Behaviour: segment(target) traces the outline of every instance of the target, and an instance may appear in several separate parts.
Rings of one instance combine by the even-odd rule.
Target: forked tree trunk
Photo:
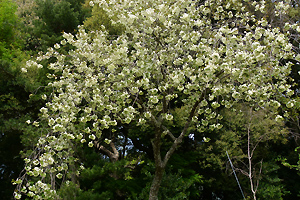
[[[188,118],[180,134],[177,138],[173,135],[169,129],[163,125],[162,126],[162,122],[157,120],[153,115],[152,118],[151,118],[155,128],[155,136],[153,140],[151,142],[152,144],[155,163],[155,175],[150,188],[149,196],[149,200],[158,200],[158,194],[161,183],[166,166],[170,158],[173,154],[176,149],[182,142],[183,138],[186,134],[191,122],[194,115],[200,103],[204,98],[205,97],[206,89],[205,90],[201,95],[198,101],[196,101],[191,110]],[[161,141],[162,133],[166,132],[169,137],[173,140],[173,143],[163,158],[162,157],[160,150],[161,146]],[[165,101],[163,105],[167,105]],[[222,74],[221,72],[218,76]]]
[[[158,194],[161,183],[165,170],[168,161],[178,145],[182,142],[182,139],[184,134],[182,134],[177,138],[176,139],[172,134],[172,138],[175,138],[174,142],[167,153],[166,154],[162,160],[160,149],[161,147],[161,136],[162,132],[160,129],[156,129],[155,137],[152,143],[153,150],[155,163],[155,173],[150,189],[149,196],[149,200],[158,200]],[[171,132],[168,133],[171,134]]]

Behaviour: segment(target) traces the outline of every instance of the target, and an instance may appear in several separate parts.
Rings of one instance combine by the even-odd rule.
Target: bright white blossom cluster
[[[124,26],[124,32],[114,40],[110,40],[105,30],[88,33],[81,26],[76,36],[64,32],[64,39],[34,61],[28,61],[26,68],[22,69],[24,73],[31,67],[40,67],[39,61],[55,57],[55,61],[48,66],[54,73],[49,78],[55,77],[49,86],[53,88],[52,100],[41,109],[42,115],[52,130],[39,139],[38,147],[43,153],[26,160],[26,173],[31,176],[40,177],[41,181],[25,185],[23,192],[37,199],[43,199],[48,194],[55,195],[55,189],[44,183],[46,175],[51,179],[67,177],[68,166],[74,163],[72,145],[76,142],[87,143],[88,147],[93,147],[94,141],[100,138],[103,130],[131,123],[138,125],[151,124],[159,125],[165,121],[173,121],[173,102],[178,101],[189,111],[186,118],[196,125],[198,131],[221,129],[223,125],[217,122],[223,117],[216,111],[220,107],[230,108],[236,102],[241,100],[263,107],[279,108],[282,104],[275,97],[279,95],[289,97],[293,94],[287,81],[291,68],[291,63],[280,64],[281,59],[296,59],[296,55],[292,51],[287,32],[283,32],[278,28],[271,27],[264,18],[258,19],[245,9],[248,1],[230,0],[221,1],[213,0],[201,3],[191,0],[157,0],[153,1],[135,0],[93,0],[89,5],[102,7],[112,19],[112,23]],[[280,1],[276,6],[277,14],[284,14],[288,5]],[[264,14],[265,1],[255,1],[252,6]],[[68,44],[74,46],[66,55],[59,53],[60,48]],[[299,30],[298,26],[286,24],[290,29]],[[285,106],[292,107],[296,104],[291,100]],[[278,115],[275,120],[281,120],[282,116]],[[171,132],[164,130],[165,136]],[[20,193],[16,193],[15,198],[19,198]],[[111,142],[106,138],[106,144]]]

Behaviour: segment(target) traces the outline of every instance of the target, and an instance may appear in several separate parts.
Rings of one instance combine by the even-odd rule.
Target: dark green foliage
[[[1,198],[5,199],[9,199],[12,195],[14,188],[14,187],[11,183],[11,179],[16,179],[19,175],[20,170],[24,169],[23,168],[23,162],[19,155],[20,150],[22,150],[22,146],[19,138],[21,133],[19,130],[13,129],[12,128],[12,127],[6,127],[11,129],[9,130],[3,130],[3,127],[0,127],[1,134],[0,137],[0,192]],[[14,122],[15,121],[10,121],[11,125],[19,125]],[[2,116],[0,120],[3,120]],[[1,132],[4,131],[6,132]]]
[[[32,122],[38,118],[39,108],[45,103],[39,99],[41,98],[34,98],[34,96],[40,97],[40,91],[36,89],[44,82],[45,78],[43,78],[42,70],[37,70],[26,77],[22,74],[21,69],[29,58],[26,52],[22,51],[25,42],[19,36],[24,34],[20,18],[16,15],[17,5],[11,1],[7,0],[2,0],[0,3],[0,84],[0,157],[0,193],[1,199],[11,199],[14,188],[10,181],[18,177],[24,166],[23,160],[20,155],[20,151],[32,147],[34,138],[32,136],[35,131],[24,122],[30,119]],[[25,132],[30,133],[27,137],[22,136],[26,139],[21,143],[21,137]],[[36,95],[31,95],[32,99],[28,98],[33,91]]]
[[[49,47],[53,46],[55,43],[59,43],[62,38],[61,36],[63,32],[71,33],[75,33],[79,25],[83,23],[84,19],[88,16],[90,12],[89,8],[83,6],[84,0],[36,0],[36,6],[34,12],[37,17],[32,19],[33,27],[27,26],[25,27],[28,34],[27,37],[26,50],[37,51],[45,50]]]
[[[61,193],[64,194],[65,199],[73,199],[72,195],[76,194],[76,199],[119,199],[128,199],[129,197],[136,196],[139,194],[146,182],[144,182],[145,175],[141,172],[145,170],[145,164],[141,161],[133,165],[136,159],[130,158],[125,158],[120,160],[113,163],[108,160],[108,158],[96,152],[95,149],[86,147],[82,145],[83,146],[78,147],[78,153],[84,157],[79,156],[81,160],[85,165],[85,169],[83,170],[79,179],[79,183],[80,187],[71,185],[69,186],[64,185],[60,190]]]
[[[66,1],[59,1],[47,0],[43,1],[39,0],[37,2],[37,8],[36,13],[42,20],[44,22],[45,34],[49,35],[54,34],[59,34],[63,31],[68,32],[72,32],[76,29],[78,24],[80,23],[79,20],[79,15],[78,11],[75,11],[70,2]]]
[[[253,178],[254,182],[259,181],[257,196],[260,199],[289,199],[296,191],[291,188],[290,181],[284,176],[290,176],[292,171],[288,172],[283,169],[279,162],[275,162],[277,157],[286,153],[280,149],[289,146],[287,138],[287,129],[284,128],[284,124],[275,123],[271,113],[266,114],[266,111],[255,111],[250,115],[246,112],[249,107],[243,103],[242,107],[239,106],[231,111],[222,111],[224,117],[221,123],[225,125],[219,132],[209,133],[204,133],[204,136],[211,139],[209,142],[200,144],[198,148],[199,153],[200,168],[203,169],[205,182],[204,187],[205,200],[213,193],[222,199],[235,199],[242,198],[242,194],[239,191],[238,185],[233,175],[226,152],[228,152],[235,168],[240,183],[244,192],[245,196],[252,196],[249,183],[249,178],[242,173],[248,172],[249,165],[247,155],[247,146],[248,142],[247,131],[250,126],[250,150],[254,150],[252,161]],[[293,180],[299,179],[295,173]]]
[[[202,182],[202,177],[198,175],[196,175],[188,177],[184,177],[179,170],[179,172],[174,174],[166,173],[165,174],[162,181],[158,199],[174,200],[193,199],[197,199],[199,198],[199,194],[196,196],[192,197],[191,193],[189,190],[196,184]],[[149,192],[151,180],[154,178],[150,176],[149,179],[149,183],[141,192],[136,198],[132,198],[137,200],[148,199]],[[199,188],[194,188],[192,189],[200,191]]]
[[[17,8],[16,4],[9,0],[1,0],[0,2],[0,46],[4,45],[2,44],[1,43],[5,43],[8,45],[13,42],[13,41],[15,37],[15,28],[16,30],[18,20],[19,20],[15,13]],[[0,50],[1,52],[1,48]]]
[[[19,152],[23,147],[20,142],[20,137],[24,123],[19,120],[26,111],[26,100],[29,94],[22,89],[22,82],[18,74],[20,73],[20,69],[19,65],[21,65],[22,61],[26,56],[20,51],[19,47],[22,45],[19,40],[15,40],[17,33],[17,27],[19,27],[19,19],[15,14],[17,7],[12,1],[2,0],[0,3],[0,196],[4,199],[10,199],[13,192],[14,188],[11,184],[11,180],[17,178],[19,174],[18,174],[23,167],[22,159],[20,159]]]

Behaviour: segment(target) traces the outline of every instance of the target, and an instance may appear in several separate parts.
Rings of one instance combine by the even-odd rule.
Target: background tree
[[[27,127],[24,123],[33,112],[34,114],[34,109],[27,102],[29,94],[25,89],[25,85],[29,83],[21,77],[21,66],[25,64],[25,60],[29,59],[22,50],[24,42],[19,36],[21,35],[20,28],[21,27],[20,18],[16,15],[17,5],[13,2],[9,0],[2,0],[0,3],[0,189],[1,198],[10,199],[14,188],[11,184],[11,179],[15,179],[18,177],[19,173],[22,168],[23,162],[19,154],[23,147],[20,141],[20,137],[23,131]]]
[[[82,24],[86,17],[89,16],[90,10],[88,6],[84,6],[84,0],[56,0],[52,1],[48,0],[44,1],[40,0],[29,0],[25,1],[18,1],[19,9],[18,13],[22,17],[26,34],[24,35],[26,42],[25,50],[32,51],[36,54],[40,51],[46,51],[48,47],[53,45],[58,42],[62,39],[62,32],[66,32],[75,33],[77,29],[79,24]]]
[[[21,69],[25,66],[26,60],[30,59],[29,55],[33,55],[39,47],[35,46],[30,48],[28,39],[36,27],[32,24],[38,19],[33,11],[36,7],[35,0],[20,1],[2,0],[0,3],[0,133],[1,159],[0,196],[4,199],[11,199],[14,188],[11,184],[11,180],[17,178],[21,169],[23,168],[24,163],[21,157],[24,156],[19,154],[21,150],[25,151],[34,147],[31,143],[36,143],[40,134],[36,127],[28,127],[26,123],[27,120],[34,122],[38,117],[40,107],[45,104],[44,100],[40,98],[42,93],[48,92],[44,88],[48,81],[46,75],[50,71],[46,69],[35,68],[26,75],[22,74]]]
[[[282,199],[288,192],[283,189],[284,181],[277,175],[279,167],[279,163],[275,161],[280,152],[274,151],[276,146],[286,144],[288,136],[288,131],[284,126],[283,120],[279,123],[274,120],[276,118],[270,114],[266,114],[267,110],[251,111],[247,104],[242,103],[231,110],[222,110],[223,119],[221,120],[225,127],[216,133],[206,133],[204,137],[211,137],[210,141],[198,147],[201,152],[202,162],[200,166],[207,168],[212,168],[223,169],[223,172],[232,173],[231,167],[226,154],[229,154],[235,168],[234,169],[237,174],[245,196],[250,196],[254,195],[261,199],[269,198]],[[230,191],[222,195],[230,195]],[[237,198],[227,196],[226,199]],[[223,192],[226,189],[222,187]],[[221,180],[217,179],[215,182]],[[252,176],[250,177],[250,172]]]

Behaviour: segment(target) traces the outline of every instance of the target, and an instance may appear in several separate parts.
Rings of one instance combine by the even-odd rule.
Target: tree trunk
[[[166,165],[162,162],[161,158],[161,154],[160,150],[161,146],[161,136],[162,132],[160,128],[156,127],[155,132],[155,137],[153,141],[151,141],[153,149],[154,158],[155,162],[155,173],[154,178],[151,185],[149,195],[149,200],[157,200],[158,198],[158,194],[162,179],[165,169]]]
[[[176,149],[182,142],[183,138],[186,134],[187,130],[189,127],[193,117],[194,116],[198,106],[200,103],[204,98],[206,90],[202,93],[202,94],[198,101],[196,102],[190,112],[190,114],[188,118],[180,135],[176,138],[171,132],[168,128],[163,126],[161,121],[157,120],[153,115],[151,119],[155,127],[155,136],[153,140],[151,141],[153,149],[153,154],[155,162],[155,175],[150,188],[149,196],[149,200],[158,200],[158,194],[161,183],[166,166],[168,162],[168,161]],[[160,150],[161,146],[161,142],[162,132],[166,131],[173,141],[173,143],[165,155],[163,159],[162,159]]]
[[[149,200],[158,200],[158,194],[161,183],[165,169],[165,167],[156,167],[155,174],[154,178],[152,182],[149,194]]]

